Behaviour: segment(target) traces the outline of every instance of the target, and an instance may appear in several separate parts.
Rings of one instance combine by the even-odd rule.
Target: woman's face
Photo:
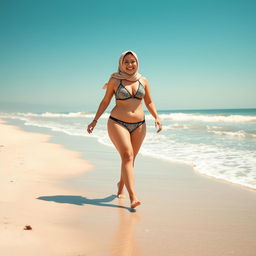
[[[136,72],[138,65],[137,67],[137,62],[135,57],[131,54],[128,54],[124,57],[122,65],[124,71],[129,74],[134,74]]]

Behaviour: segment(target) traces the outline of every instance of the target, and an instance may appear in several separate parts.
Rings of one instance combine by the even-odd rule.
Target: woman
[[[138,153],[146,133],[146,129],[145,118],[142,106],[142,99],[143,99],[148,110],[155,119],[155,124],[157,128],[157,132],[161,132],[162,128],[157,112],[151,97],[149,85],[147,79],[138,73],[138,67],[139,65],[137,55],[131,51],[125,51],[120,57],[118,71],[117,73],[112,74],[108,82],[104,87],[107,89],[104,97],[100,104],[94,119],[88,126],[87,129],[88,133],[91,133],[96,125],[98,120],[108,106],[114,94],[116,101],[116,105],[112,110],[108,122],[108,133],[111,140],[118,151],[122,160],[120,180],[118,184],[118,190],[117,197],[120,198],[124,197],[124,184],[128,192],[131,203],[131,209],[141,204],[136,195],[134,187],[134,176],[133,169],[135,159]]]

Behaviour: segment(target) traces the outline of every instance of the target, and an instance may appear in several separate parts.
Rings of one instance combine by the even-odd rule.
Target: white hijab
[[[123,52],[120,57],[119,60],[118,72],[112,74],[110,78],[114,78],[122,80],[127,80],[133,82],[134,82],[138,80],[142,77],[142,75],[138,73],[139,64],[138,59],[138,58],[135,52],[129,50],[124,52]],[[126,73],[123,68],[122,63],[123,65],[123,61],[124,57],[129,53],[131,53],[135,58],[137,62],[137,69],[135,73],[131,75]],[[102,89],[106,89],[108,84],[107,82]]]

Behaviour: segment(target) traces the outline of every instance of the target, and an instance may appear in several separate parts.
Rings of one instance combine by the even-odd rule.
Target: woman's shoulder
[[[116,83],[120,82],[120,79],[114,78],[115,77],[110,77],[109,82]]]
[[[148,84],[148,79],[146,77],[142,76],[140,79],[140,80],[144,86],[147,86]]]
[[[114,88],[120,84],[120,80],[115,78],[111,77],[108,82],[108,84],[107,82],[108,86],[112,86]]]

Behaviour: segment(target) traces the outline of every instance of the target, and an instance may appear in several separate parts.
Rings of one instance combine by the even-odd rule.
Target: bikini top
[[[131,95],[131,94],[122,83],[122,80],[121,80],[116,92],[115,91],[115,96],[116,100],[127,100],[133,98],[140,100],[142,100],[145,94],[145,90],[143,85],[139,82],[138,88],[135,94],[133,95]]]

